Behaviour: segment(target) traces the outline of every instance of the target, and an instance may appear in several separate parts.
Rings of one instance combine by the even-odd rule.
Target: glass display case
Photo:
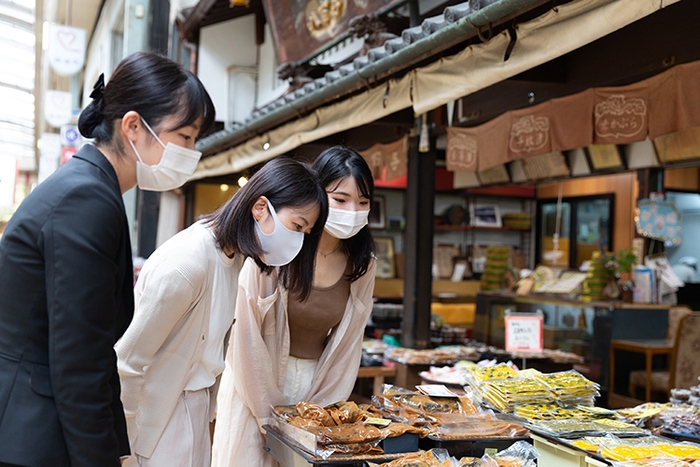
[[[531,313],[541,311],[543,315],[543,344],[545,348],[573,352],[585,358],[585,363],[577,368],[589,378],[601,384],[604,389],[608,387],[608,363],[611,339],[661,339],[665,337],[668,326],[668,307],[661,305],[633,304],[618,302],[586,302],[559,297],[536,294],[522,296],[507,291],[495,292],[478,292],[476,300],[476,310],[473,333],[474,339],[496,346],[503,347],[505,343],[504,320],[506,312],[517,313]],[[624,372],[625,368],[621,367],[619,372]]]

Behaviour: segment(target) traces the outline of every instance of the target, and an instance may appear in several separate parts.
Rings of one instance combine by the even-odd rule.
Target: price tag
[[[543,323],[543,316],[531,315],[520,316],[516,314],[505,316],[505,327],[506,351],[528,351],[537,352],[542,350],[543,346],[543,337],[542,333]]]

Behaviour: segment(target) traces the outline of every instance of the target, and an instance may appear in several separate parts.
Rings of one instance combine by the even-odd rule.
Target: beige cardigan
[[[126,416],[128,432],[132,451],[144,457],[150,457],[174,410],[181,393],[193,375],[196,363],[201,361],[205,340],[208,335],[212,298],[211,284],[219,252],[211,232],[200,223],[196,223],[170,239],[155,251],[144,265],[135,288],[135,313],[133,321],[116,347],[121,388],[121,397]],[[231,281],[236,280],[243,263],[239,254],[231,268]],[[217,383],[211,390],[210,417],[214,418]],[[236,296],[231,296],[232,307]]]
[[[287,291],[277,286],[275,275],[262,274],[252,260],[247,260],[240,273],[236,310],[236,322],[233,326],[217,402],[218,406],[211,467],[255,466],[259,467],[276,466],[274,459],[264,451],[264,431],[261,427],[269,422],[272,406],[299,401],[286,401],[283,395],[290,344],[290,339],[287,321]],[[342,320],[333,331],[324,351],[318,361],[316,373],[306,400],[325,405],[348,398],[353,388],[360,362],[364,329],[371,312],[376,264],[373,259],[366,274],[351,284],[350,295]]]

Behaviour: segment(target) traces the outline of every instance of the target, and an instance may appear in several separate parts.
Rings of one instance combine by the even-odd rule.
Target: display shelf
[[[432,282],[432,293],[434,297],[449,295],[468,301],[473,301],[480,289],[480,282],[475,280],[456,281],[442,280]],[[403,299],[404,285],[403,279],[375,279],[374,298],[383,299]]]
[[[524,229],[514,229],[506,227],[496,227],[482,226],[460,225],[451,225],[437,224],[433,226],[435,230],[456,230],[460,231],[483,230],[510,231],[518,232],[527,231]]]

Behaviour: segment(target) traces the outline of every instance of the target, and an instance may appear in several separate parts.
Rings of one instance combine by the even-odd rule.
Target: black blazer
[[[116,173],[104,155],[92,145],[87,145],[32,191],[9,221],[0,241],[0,462],[30,466],[86,466],[107,467],[120,465],[119,456],[129,454],[125,420],[121,403],[114,345],[133,317],[133,272],[128,223]]]

